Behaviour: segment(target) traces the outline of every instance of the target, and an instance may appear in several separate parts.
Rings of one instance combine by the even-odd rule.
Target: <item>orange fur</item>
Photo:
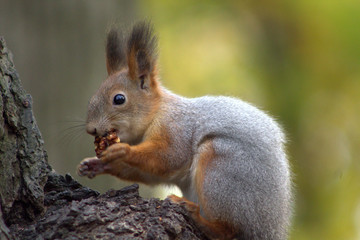
[[[138,145],[131,146],[127,144],[123,143],[119,143],[112,145],[105,151],[103,153],[101,160],[105,163],[109,165],[109,173],[117,176],[124,179],[121,173],[123,168],[119,165],[127,164],[139,171],[149,174],[161,177],[165,177],[169,176],[174,172],[168,162],[166,157],[166,153],[169,148],[169,138],[167,133],[163,130],[155,130],[152,134],[149,140],[143,142]]]
[[[129,71],[129,76],[132,80],[136,80],[138,76],[137,75],[137,69],[136,54],[136,50],[133,46],[130,50],[129,54],[127,58],[127,60]]]
[[[215,158],[216,154],[212,144],[213,144],[211,137],[210,139],[207,139],[202,143],[201,152],[199,156],[195,172],[195,184],[198,197],[201,206],[206,216],[209,220],[206,219],[200,215],[200,207],[194,203],[189,201],[185,199],[181,199],[183,200],[187,206],[185,207],[191,212],[194,219],[200,226],[200,227],[208,236],[212,238],[214,237],[218,239],[229,239],[233,236],[234,230],[226,223],[219,221],[212,220],[211,211],[207,205],[206,196],[204,196],[203,185],[205,179],[206,171],[210,168],[212,163]]]
[[[205,210],[206,209],[208,208],[203,204],[207,204],[202,193],[203,191],[203,186],[205,175],[205,173],[215,156],[215,151],[212,145],[212,140],[205,140],[207,141],[202,144],[202,152],[199,157],[196,168],[195,177],[196,189],[198,194],[199,200]]]
[[[166,158],[164,155],[168,151],[169,145],[169,140],[168,134],[164,131],[158,131],[151,139],[142,143],[138,145],[132,146],[130,151],[129,156],[124,162],[145,172],[158,176],[165,177],[171,175],[172,171]]]
[[[110,174],[118,177],[124,180],[136,182],[141,182],[146,183],[143,173],[134,168],[133,168],[126,164],[120,161],[105,162],[95,157],[91,158],[87,158],[80,162],[77,169],[79,176],[88,176],[90,179],[98,175],[105,174]]]
[[[158,75],[159,73],[158,66],[156,63],[153,69],[150,74],[150,86],[152,89],[156,89],[156,91],[160,91],[158,89]]]
[[[108,75],[109,76],[112,74],[113,70],[111,68],[108,57],[106,59],[106,67]]]
[[[120,161],[114,161],[105,165],[104,175],[105,174],[110,174],[120,178],[127,181],[135,182],[139,182],[146,183],[146,181],[144,178],[143,174],[137,170],[127,165]]]

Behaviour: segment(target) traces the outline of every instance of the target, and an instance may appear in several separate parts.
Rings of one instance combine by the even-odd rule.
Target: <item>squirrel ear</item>
[[[141,88],[152,87],[156,82],[156,78],[157,72],[156,68],[157,60],[157,37],[154,35],[152,26],[149,22],[143,21],[134,25],[128,40],[127,45],[127,60],[130,78],[136,81],[139,81]]]
[[[109,75],[118,70],[124,65],[125,65],[126,56],[125,55],[123,45],[124,47],[123,39],[122,35],[115,29],[111,29],[108,33],[107,35],[106,52],[106,66],[108,74]]]

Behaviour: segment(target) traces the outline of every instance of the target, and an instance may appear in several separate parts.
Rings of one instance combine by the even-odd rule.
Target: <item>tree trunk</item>
[[[53,171],[47,160],[47,154],[43,147],[43,141],[32,111],[32,103],[31,96],[25,93],[13,63],[12,55],[5,45],[4,39],[0,36],[0,164],[0,239],[120,239],[204,239],[205,237],[198,229],[187,213],[184,208],[167,200],[162,201],[157,199],[142,199],[138,193],[138,185],[133,185],[117,191],[111,190],[101,196],[98,192],[82,186],[69,175],[62,176]]]
[[[1,93],[0,98],[0,135],[0,199],[2,215],[2,221],[10,225],[13,221],[30,220],[34,220],[37,215],[43,213],[44,209],[44,187],[48,173],[51,169],[47,162],[47,156],[43,147],[43,143],[40,132],[32,113],[32,103],[31,96],[26,94],[22,87],[17,73],[12,60],[12,55],[5,45],[4,39],[0,36],[0,89]],[[8,235],[8,231],[5,224],[1,224],[2,228],[2,234]]]

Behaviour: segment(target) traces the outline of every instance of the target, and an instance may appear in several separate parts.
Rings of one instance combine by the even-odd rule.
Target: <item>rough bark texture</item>
[[[138,193],[138,185],[133,185],[117,191],[111,190],[102,195],[76,182],[70,175],[60,176],[48,165],[46,152],[43,147],[43,141],[32,112],[32,103],[31,96],[24,91],[13,63],[11,54],[7,48],[4,39],[0,36],[0,159],[0,239],[161,239],[205,239],[204,235],[197,229],[196,225],[187,214],[184,208],[167,200],[162,201],[157,199],[142,199]]]
[[[40,132],[33,117],[31,107],[32,103],[31,96],[26,94],[22,87],[17,73],[12,60],[12,55],[5,45],[4,39],[0,36],[0,113],[0,155],[0,199],[2,215],[1,234],[8,236],[8,231],[6,228],[5,223],[9,224],[14,221],[23,220],[31,220],[35,219],[36,215],[43,213],[44,209],[44,193],[43,188],[45,184],[50,167],[47,163],[47,156],[43,147],[43,143]]]
[[[14,224],[10,226],[10,229],[17,239],[31,240],[36,239],[199,239],[202,235],[196,235],[196,229],[195,225],[187,222],[186,212],[181,207],[166,200],[162,201],[155,199],[144,199],[139,196],[137,183],[117,191],[111,190],[102,195],[92,190],[83,187],[68,175],[64,177],[55,174],[51,174],[45,188],[45,204],[48,208],[48,210],[43,218],[31,224]]]

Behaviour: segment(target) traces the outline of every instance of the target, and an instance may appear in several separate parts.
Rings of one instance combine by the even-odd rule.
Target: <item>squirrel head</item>
[[[89,134],[96,136],[102,136],[111,130],[116,130],[118,136],[122,142],[133,144],[140,142],[146,130],[149,126],[156,113],[159,106],[160,98],[159,84],[157,78],[157,38],[153,33],[153,29],[150,23],[146,22],[141,22],[134,25],[129,34],[124,34],[120,31],[114,29],[110,30],[107,36],[106,51],[106,64],[108,75],[107,79],[103,81],[97,92],[89,101],[88,108],[86,129]]]

